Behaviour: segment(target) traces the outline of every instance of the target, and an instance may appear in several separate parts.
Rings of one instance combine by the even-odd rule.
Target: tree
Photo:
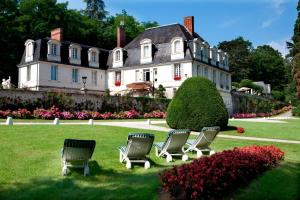
[[[105,11],[105,4],[103,0],[84,0],[85,3],[86,1],[87,6],[84,12],[90,19],[99,20],[103,20],[109,12]]]
[[[249,58],[252,50],[253,50],[252,44],[249,40],[245,40],[242,36],[237,38],[229,41],[224,41],[220,43],[219,43],[218,47],[229,54],[229,61],[230,71],[232,74],[232,81],[236,82],[240,82],[241,80],[249,78],[248,76],[250,71],[249,64]]]
[[[251,53],[249,66],[250,66],[249,80],[250,79],[256,81],[263,81],[267,83],[271,84],[272,89],[277,90],[283,90],[288,81],[286,76],[285,75],[286,72],[285,67],[285,63],[283,58],[280,52],[272,48],[271,46],[267,45],[262,45],[264,46],[259,46]]]
[[[200,131],[203,127],[212,126],[219,126],[224,129],[228,123],[228,113],[222,98],[220,94],[213,83],[207,79],[202,77],[192,77],[184,81],[177,91],[175,95],[169,105],[167,111],[167,124],[173,129],[189,129],[195,131]]]
[[[166,98],[165,93],[166,89],[163,87],[164,86],[160,84],[157,90],[155,90],[155,97],[158,98]]]
[[[299,101],[300,99],[300,1],[298,1],[298,3],[297,10],[298,14],[294,27],[294,34],[292,38],[292,42],[290,42],[289,41],[288,46],[290,49],[290,55],[292,58],[292,62],[293,70],[292,68],[293,76],[295,81],[296,87],[297,93],[296,91],[296,96]]]

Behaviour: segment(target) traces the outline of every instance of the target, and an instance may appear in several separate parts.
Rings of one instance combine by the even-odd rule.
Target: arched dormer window
[[[140,42],[141,48],[141,64],[151,63],[152,61],[152,41],[149,39],[144,39]]]
[[[229,70],[229,56],[227,52],[225,52],[224,55],[225,69],[228,70]]]
[[[28,62],[33,61],[34,49],[34,41],[29,39],[29,41],[28,39],[25,43],[25,62]]]
[[[184,43],[183,38],[179,37],[176,37],[171,40],[171,60],[183,59],[184,57]]]
[[[69,60],[71,64],[76,64],[80,65],[81,63],[81,46],[77,44],[74,44],[74,43],[70,45],[69,48]]]
[[[89,66],[92,67],[99,67],[99,50],[96,48],[90,48],[88,51],[88,56]]]
[[[60,50],[61,45],[60,41],[56,40],[52,40],[54,39],[50,40],[47,43],[48,48],[46,49],[48,49],[47,54],[47,60],[52,61],[56,61],[60,62],[61,61]]]
[[[123,67],[124,60],[123,59],[123,49],[121,48],[115,48],[113,51],[113,67]]]

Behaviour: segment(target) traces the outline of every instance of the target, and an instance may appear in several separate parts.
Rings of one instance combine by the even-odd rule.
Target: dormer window
[[[113,67],[123,67],[123,53],[124,53],[122,48],[115,48],[113,51]]]
[[[99,67],[99,50],[96,48],[90,48],[88,51],[88,56],[89,66],[92,67]]]
[[[56,57],[57,53],[57,45],[53,43],[52,45],[51,43],[51,55],[55,55]]]
[[[47,60],[51,61],[55,61],[60,62],[61,60],[60,53],[60,49],[61,45],[60,41],[56,40],[49,40],[48,43],[48,47]]]
[[[34,47],[34,41],[32,40],[27,40],[25,43],[25,62],[28,62],[33,61]]]
[[[75,44],[71,44],[69,47],[69,60],[71,64],[76,64],[80,65],[81,64],[81,60],[80,56],[81,52],[81,48],[80,45]]]
[[[176,37],[171,40],[171,60],[183,59],[184,57],[184,43],[182,38],[180,37]]]
[[[216,65],[217,59],[217,51],[216,47],[211,47],[210,50],[210,61],[212,65]]]
[[[151,63],[152,61],[152,41],[149,39],[145,39],[140,42],[141,48],[141,64]]]
[[[209,56],[209,48],[210,48],[208,43],[206,42],[202,42],[202,46],[201,50],[202,54],[202,61],[207,62],[208,62]]]
[[[218,52],[218,58],[219,66],[220,68],[224,68],[224,52],[223,51],[219,49]]]

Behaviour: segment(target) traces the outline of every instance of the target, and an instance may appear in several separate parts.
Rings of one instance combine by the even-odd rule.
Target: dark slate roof
[[[192,54],[190,49],[187,44],[187,42],[192,40],[198,37],[201,41],[205,41],[196,33],[190,34],[185,27],[179,24],[173,24],[169,25],[161,26],[158,27],[147,29],[128,44],[124,48],[126,55],[124,59],[124,67],[129,67],[146,66],[140,64],[140,55],[141,57],[140,42],[144,39],[151,39],[153,46],[153,62],[149,64],[158,64],[171,62],[171,40],[175,37],[182,37],[184,41],[185,45],[185,58],[182,60],[192,60]],[[111,50],[108,60],[108,64],[109,68],[112,68],[113,56]]]
[[[86,45],[82,44],[77,44],[82,47],[81,52],[81,65],[71,64],[70,64],[69,59],[69,46],[74,43],[67,41],[62,41],[61,44],[61,62],[56,62],[58,63],[70,65],[84,67],[89,67],[88,56],[88,50],[93,47],[91,46]],[[21,60],[21,61],[19,65],[22,65],[27,64],[38,61],[48,61],[47,58],[47,42],[51,39],[49,38],[45,38],[41,39],[35,40],[34,49],[33,61],[29,62],[25,62],[25,49]],[[107,61],[109,53],[109,51],[101,48],[94,47],[98,49],[99,51],[99,63],[100,67],[98,68],[106,70],[108,66],[107,65]],[[50,62],[52,63],[56,61],[49,61]]]

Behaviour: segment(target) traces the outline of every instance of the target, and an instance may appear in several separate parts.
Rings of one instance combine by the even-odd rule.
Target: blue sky
[[[194,15],[195,19],[195,30],[206,40],[212,45],[217,45],[220,41],[229,40],[242,36],[252,42],[255,47],[259,45],[268,44],[277,49],[284,54],[288,52],[285,46],[285,42],[290,39],[293,33],[293,29],[297,14],[296,10],[297,0],[146,0],[104,0],[106,6],[106,10],[112,15],[119,13],[124,9],[131,15],[135,16],[140,21],[156,21],[161,25],[173,23],[182,23],[184,16]],[[80,0],[69,0],[69,8],[74,9],[85,9],[85,3]],[[64,2],[67,0],[58,0],[58,2]]]

